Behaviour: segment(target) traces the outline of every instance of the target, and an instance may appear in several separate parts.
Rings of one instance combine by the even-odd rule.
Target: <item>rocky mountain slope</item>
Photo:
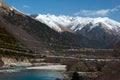
[[[112,48],[114,43],[118,40],[119,40],[120,36],[120,23],[111,19],[107,18],[108,17],[100,18],[102,17],[96,18],[87,18],[77,17],[63,16],[65,15],[58,16],[47,14],[48,15],[44,15],[38,14],[40,15],[32,15],[30,16],[34,17],[41,22],[46,24],[47,25],[51,28],[59,32],[64,32],[64,29],[61,28],[60,25],[65,26],[63,27],[68,28],[74,31],[74,33],[76,33],[88,38],[89,40],[96,41],[98,42],[101,48]]]
[[[15,39],[17,44],[20,45],[24,46],[24,47],[33,50],[31,51],[39,52],[40,54],[41,50],[47,49],[51,49],[70,48],[78,47],[97,48],[111,48],[114,42],[116,42],[117,39],[118,41],[118,35],[119,35],[117,30],[119,30],[119,26],[117,25],[120,24],[116,22],[116,25],[114,24],[117,28],[117,29],[112,30],[112,27],[108,28],[104,28],[108,26],[107,25],[103,23],[96,23],[91,19],[89,20],[85,19],[85,20],[76,19],[81,17],[77,17],[61,16],[58,17],[53,15],[43,15],[35,16],[37,15],[32,15],[32,17],[21,12],[10,6],[4,3],[1,3],[0,8],[0,22],[1,28],[5,29],[6,31],[7,32],[11,34]],[[84,26],[82,29],[81,25],[83,25],[82,22],[88,22],[88,24],[84,24]],[[94,23],[94,24],[93,25],[92,20]],[[37,17],[35,18],[37,19],[33,18],[34,17]],[[113,32],[116,31],[116,33]],[[95,24],[96,24],[96,26],[94,25]],[[76,21],[77,20],[79,21]]]
[[[1,28],[5,29],[6,31],[7,32],[11,34],[15,39],[17,44],[21,44],[25,47],[32,50],[32,51],[39,52],[40,54],[41,50],[48,49],[53,49],[64,48],[79,47],[77,46],[86,47],[99,47],[99,45],[93,43],[95,43],[95,42],[90,40],[87,38],[81,35],[76,34],[73,30],[67,28],[60,24],[58,24],[64,31],[60,33],[52,29],[47,25],[31,17],[30,16],[20,12],[14,8],[4,3],[1,3],[0,8],[0,22]]]

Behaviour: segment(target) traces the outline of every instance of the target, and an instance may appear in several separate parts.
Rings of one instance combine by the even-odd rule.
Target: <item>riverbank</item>
[[[62,71],[66,71],[66,65],[47,65],[45,66],[41,66],[31,67],[27,67],[27,69],[36,69],[49,70],[53,70]]]
[[[66,65],[62,65],[58,64],[60,65],[56,64],[58,65],[53,64],[55,65],[48,63],[49,64],[45,63],[47,64],[43,66],[44,65],[39,66],[41,65],[37,66],[23,66],[13,67],[1,68],[0,72],[14,72],[22,70],[31,70],[29,69],[35,70],[33,69],[38,70],[54,70],[62,72],[62,71],[66,71]]]

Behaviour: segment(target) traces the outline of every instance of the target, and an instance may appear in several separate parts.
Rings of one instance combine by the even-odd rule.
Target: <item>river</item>
[[[17,69],[14,68],[13,70],[11,69],[6,72],[4,72],[0,73],[0,80],[55,80],[57,78],[63,78],[63,76],[60,72],[53,70],[47,70],[33,69],[27,69],[23,68],[25,69],[17,68],[19,69],[15,68]]]

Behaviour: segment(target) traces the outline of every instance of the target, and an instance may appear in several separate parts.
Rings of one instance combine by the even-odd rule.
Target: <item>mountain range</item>
[[[74,47],[79,46],[77,42],[76,37],[79,41],[80,44],[81,42],[81,46],[86,47],[87,47],[87,43],[89,43],[91,47],[92,46],[91,42],[86,38],[81,35],[75,34],[67,31],[60,33],[52,29],[47,25],[39,21],[34,18],[30,17],[30,16],[23,13],[22,13],[16,9],[4,3],[1,3],[0,10],[0,25],[1,25],[0,27],[4,29],[7,32],[15,39],[16,39],[16,44],[21,45],[25,47],[36,51],[37,50],[39,52],[38,50],[43,50],[47,48],[47,49],[62,48],[70,48],[71,46]],[[70,31],[72,31],[71,29]],[[7,36],[6,37],[7,39]]]
[[[85,18],[77,17],[63,16],[65,15],[60,16],[50,15],[51,14],[44,15],[38,14],[40,15],[27,15],[12,7],[7,4],[3,3],[0,3],[0,28],[3,29],[1,33],[0,31],[0,35],[9,35],[7,34],[11,35],[9,36],[0,37],[1,45],[3,42],[5,37],[5,41],[6,47],[8,44],[12,45],[16,45],[19,48],[21,45],[23,50],[23,48],[30,50],[29,49],[33,51],[40,52],[45,49],[62,49],[79,47],[82,48],[113,48],[114,43],[116,43],[119,39],[120,34],[119,33],[120,27],[120,23],[108,18]],[[9,42],[12,38],[14,41]]]
[[[120,23],[107,17],[100,18],[102,17],[95,18],[91,18],[87,17],[85,18],[77,16],[78,17],[64,16],[65,15],[57,16],[48,14],[46,15],[38,14],[40,15],[30,15],[35,18],[41,22],[47,25],[52,29],[53,29],[58,32],[60,33],[66,31],[70,31],[70,32],[78,34],[83,36],[89,39],[90,40],[94,41],[100,44],[97,45],[100,45],[101,48],[112,48],[114,46],[114,42],[115,43],[119,40],[120,34]]]

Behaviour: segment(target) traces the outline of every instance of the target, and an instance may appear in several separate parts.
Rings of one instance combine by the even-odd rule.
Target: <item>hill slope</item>
[[[49,49],[64,48],[69,48],[74,46],[89,47],[95,47],[96,45],[97,44],[93,45],[94,42],[89,40],[89,39],[81,35],[79,35],[73,32],[73,30],[71,30],[59,24],[59,25],[64,31],[60,33],[52,29],[47,25],[25,14],[24,14],[13,8],[4,3],[2,3],[2,5],[0,7],[0,24],[2,28],[3,28],[14,37],[19,44],[23,44],[26,47],[33,50],[34,51],[36,51],[40,53],[41,50],[45,49]],[[77,43],[79,40],[79,44]]]

